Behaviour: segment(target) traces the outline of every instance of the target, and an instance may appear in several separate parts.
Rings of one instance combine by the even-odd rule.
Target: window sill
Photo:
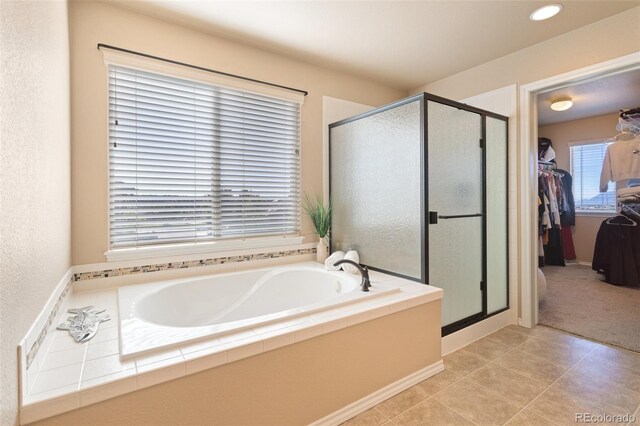
[[[194,254],[213,253],[219,254],[223,252],[235,251],[248,250],[267,248],[272,248],[276,249],[283,246],[301,245],[305,237],[301,236],[277,236],[275,237],[264,237],[210,242],[151,246],[110,250],[104,253],[108,262],[143,259]]]
[[[618,213],[615,211],[576,211],[575,214],[576,216],[591,217],[609,217],[614,216]]]

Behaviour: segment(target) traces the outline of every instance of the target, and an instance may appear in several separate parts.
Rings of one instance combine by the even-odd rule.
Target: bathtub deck
[[[52,325],[50,344],[39,353],[27,372],[25,385],[27,390],[21,409],[21,423],[27,423],[49,417],[141,389],[309,339],[442,298],[442,290],[403,279],[371,271],[372,284],[398,285],[401,292],[297,318],[201,341],[175,346],[169,349],[123,360],[120,355],[117,289],[75,292],[69,296],[68,307],[75,307],[91,305],[107,310],[112,320],[102,324],[96,336],[87,343],[77,344],[66,331],[55,330],[56,322]]]

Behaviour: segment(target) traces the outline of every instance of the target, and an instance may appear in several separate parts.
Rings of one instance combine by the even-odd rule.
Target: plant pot
[[[327,243],[326,238],[320,238],[318,243],[317,246],[316,258],[319,263],[324,263],[328,256],[329,252],[329,248]]]

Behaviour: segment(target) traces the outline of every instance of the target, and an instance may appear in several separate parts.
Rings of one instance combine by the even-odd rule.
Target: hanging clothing
[[[540,252],[539,266],[550,265],[565,266],[562,231],[562,213],[561,204],[557,200],[563,200],[565,196],[559,173],[551,172],[541,172],[539,178],[539,200],[542,202],[539,205],[539,222]]]
[[[541,221],[542,226],[544,230],[553,228],[552,227],[551,222],[551,217],[549,212],[550,208],[550,202],[546,195],[543,195],[544,202],[543,203],[543,209]]]
[[[637,136],[632,139],[626,140],[619,140],[609,145],[607,148],[601,172],[600,187],[601,192],[607,192],[609,182],[615,182],[625,180],[640,178],[640,136]]]
[[[592,269],[605,275],[606,282],[616,285],[625,286],[640,287],[640,226],[628,226],[630,216],[623,214],[603,221],[597,234],[592,265]]]
[[[550,139],[542,137],[538,139],[539,164],[538,181],[538,218],[539,240],[539,266],[550,265],[565,266],[565,259],[572,260],[576,258],[570,226],[575,225],[575,206],[572,191],[572,176],[564,170],[554,169],[555,156]]]
[[[576,260],[576,255],[572,237],[572,232],[570,226],[564,226],[562,229],[562,241],[564,260]]]
[[[561,224],[560,217],[560,211],[558,201],[558,187],[556,184],[556,176],[550,175],[546,177],[548,185],[549,204],[552,217],[553,223],[559,225]]]
[[[558,228],[553,228],[548,231],[548,243],[544,247],[545,261],[545,265],[565,266],[565,262],[563,246],[562,239],[562,230]]]
[[[557,169],[556,171],[562,174],[561,180],[563,192],[563,196],[561,202],[561,225],[568,225],[575,226],[575,206],[574,197],[572,191],[572,177],[570,173],[561,169]]]

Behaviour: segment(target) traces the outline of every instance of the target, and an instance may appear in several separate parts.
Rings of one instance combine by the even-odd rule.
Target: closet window
[[[576,212],[607,213],[616,211],[616,204],[615,185],[609,185],[609,192],[603,193],[599,192],[600,176],[602,167],[607,147],[610,143],[604,141],[578,142],[570,145],[570,171],[573,178],[573,191],[575,202]]]
[[[111,249],[136,248],[146,246],[250,239],[255,237],[299,235],[300,205],[300,104],[296,102],[115,65],[109,65],[109,233]]]

